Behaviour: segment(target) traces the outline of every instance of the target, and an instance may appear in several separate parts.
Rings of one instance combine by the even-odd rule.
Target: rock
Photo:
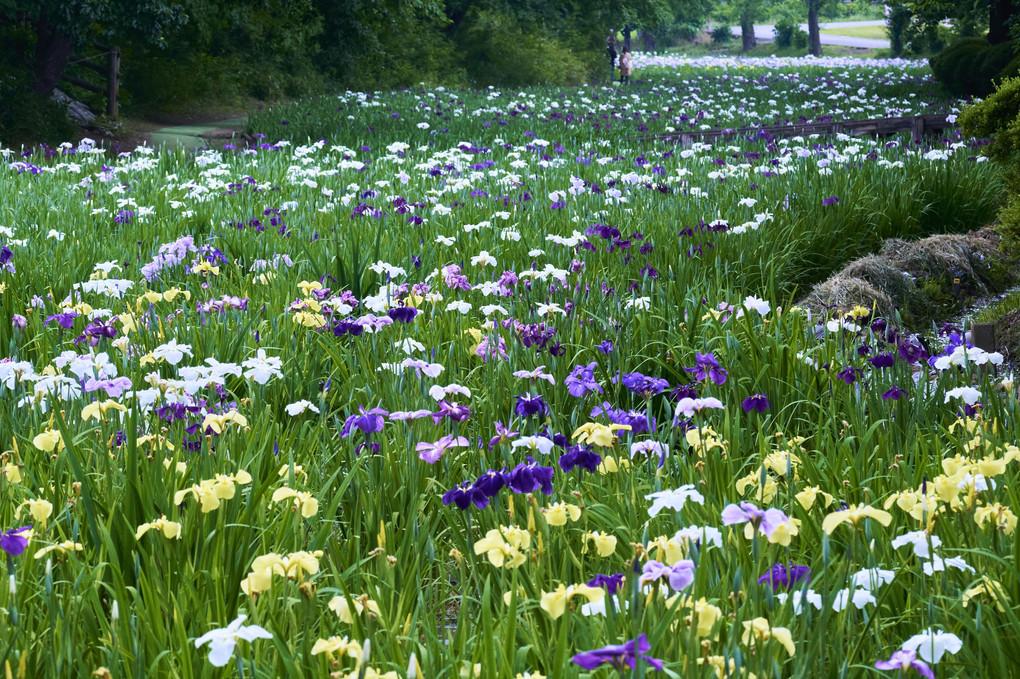
[[[83,103],[75,100],[65,93],[58,89],[54,89],[51,99],[59,104],[66,105],[68,118],[77,125],[85,126],[91,124],[95,121],[97,116]]]

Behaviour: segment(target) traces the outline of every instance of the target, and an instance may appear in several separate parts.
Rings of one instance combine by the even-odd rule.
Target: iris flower
[[[902,646],[902,650],[916,652],[926,663],[937,664],[947,652],[954,655],[962,649],[962,641],[957,635],[932,628],[927,628],[920,633],[911,637]]]
[[[25,535],[32,530],[32,526],[25,526],[23,527],[9,530],[0,535],[0,549],[12,556],[17,556],[23,553],[30,539]]]
[[[665,490],[645,495],[645,500],[654,500],[648,510],[649,517],[654,517],[664,509],[671,509],[676,512],[680,511],[688,500],[704,505],[704,496],[696,490],[694,484],[685,484],[674,490]]]
[[[434,443],[424,442],[419,442],[415,448],[419,455],[420,459],[430,464],[434,464],[439,460],[443,453],[452,448],[459,447],[465,447],[469,445],[468,439],[462,436],[456,437],[451,435],[445,435]]]
[[[883,670],[899,670],[898,675],[902,677],[906,675],[907,670],[913,668],[923,677],[927,679],[935,679],[935,675],[929,665],[923,661],[918,659],[917,655],[914,651],[901,649],[893,653],[888,661],[881,660],[874,663],[875,668]]]
[[[195,647],[199,648],[207,643],[209,644],[209,662],[216,667],[224,667],[230,660],[238,640],[252,642],[256,639],[272,639],[272,634],[260,626],[256,625],[245,626],[241,625],[248,616],[241,614],[226,627],[210,631],[195,640]]]
[[[690,368],[686,367],[683,369],[687,372],[694,375],[696,380],[700,382],[709,379],[716,385],[721,385],[726,382],[728,374],[727,370],[721,367],[713,353],[702,354],[696,351],[696,362],[695,366]]]
[[[768,537],[782,524],[790,519],[781,510],[774,508],[763,510],[748,502],[742,502],[738,505],[730,504],[723,509],[721,516],[724,525],[731,525],[743,523],[748,523],[754,528],[759,530]]]
[[[828,515],[823,521],[822,527],[826,534],[831,534],[837,526],[845,522],[849,522],[856,526],[865,518],[871,518],[879,522],[884,526],[889,526],[892,518],[888,512],[863,504],[852,506],[844,510],[839,510]]]
[[[659,672],[664,668],[661,660],[648,656],[647,652],[652,648],[644,633],[622,645],[608,645],[602,648],[573,655],[572,662],[588,670],[592,670],[603,664],[608,664],[622,673],[625,668],[634,669],[638,659],[643,660]]]

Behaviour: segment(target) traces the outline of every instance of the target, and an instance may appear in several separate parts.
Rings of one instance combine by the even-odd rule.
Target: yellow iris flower
[[[892,517],[888,512],[863,504],[851,506],[845,510],[833,512],[825,517],[822,527],[826,534],[831,534],[838,525],[848,522],[856,526],[865,518],[872,518],[887,527],[891,523]]]

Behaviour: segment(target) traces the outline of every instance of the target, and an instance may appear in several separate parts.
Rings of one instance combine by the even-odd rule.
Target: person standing
[[[607,38],[607,49],[610,65],[610,82],[615,81],[615,69],[617,58],[617,54],[615,46],[615,36],[612,31]]]
[[[619,60],[621,75],[620,84],[628,84],[632,69],[632,57],[629,48],[624,47]]]

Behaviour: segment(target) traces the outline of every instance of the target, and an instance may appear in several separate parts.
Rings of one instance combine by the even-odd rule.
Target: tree
[[[0,0],[0,24],[15,24],[27,26],[35,36],[33,90],[47,98],[56,86],[73,53],[90,39],[113,40],[124,37],[137,41],[158,41],[168,28],[187,21],[180,4],[166,0]]]
[[[807,5],[808,17],[809,52],[816,57],[821,56],[821,49],[819,19],[819,13],[823,0],[805,0]]]
[[[960,2],[956,0],[905,0],[904,4],[918,17],[924,22],[939,21],[946,17],[958,21],[978,10],[987,20],[989,43],[993,45],[1005,43],[1010,40],[1010,29],[1020,18],[1020,2],[1016,0],[977,0],[973,2]]]

